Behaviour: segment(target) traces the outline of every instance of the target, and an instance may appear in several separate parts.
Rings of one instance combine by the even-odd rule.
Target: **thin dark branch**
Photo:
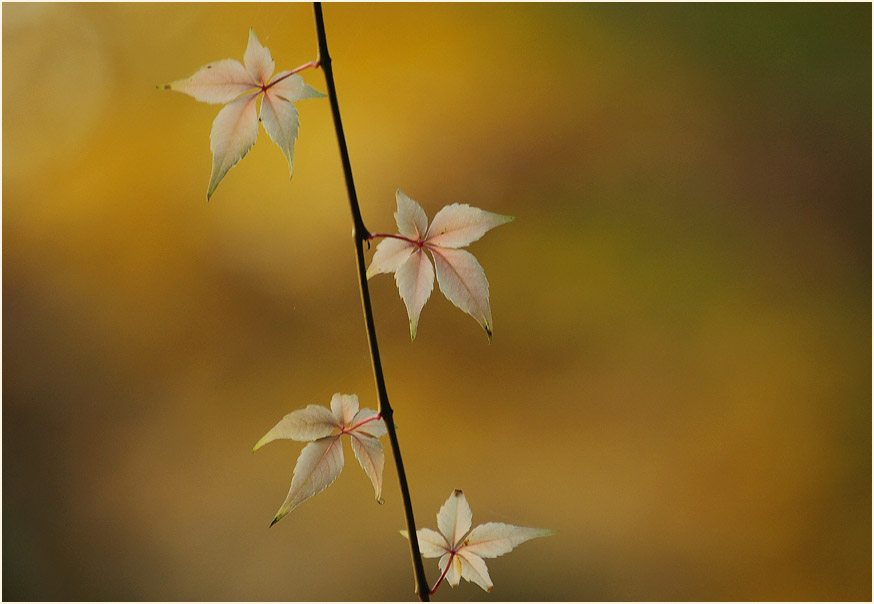
[[[361,241],[369,238],[369,232],[363,223],[358,202],[343,128],[340,113],[333,77],[331,60],[328,50],[320,2],[314,2],[314,8],[318,42],[318,57],[317,62],[324,71],[333,118],[338,140],[349,202],[353,217],[356,241]]]
[[[317,62],[324,72],[333,119],[338,140],[350,208],[354,224],[354,236],[359,282],[366,329],[374,373],[379,407],[378,411],[385,421],[396,466],[403,501],[415,581],[415,591],[421,601],[429,601],[429,591],[418,543],[411,499],[393,419],[393,411],[389,402],[381,364],[366,274],[364,254],[365,245],[369,245],[370,234],[362,219],[356,193],[335,87],[330,56],[328,52],[321,2],[314,2],[314,10],[318,44],[318,57]]]

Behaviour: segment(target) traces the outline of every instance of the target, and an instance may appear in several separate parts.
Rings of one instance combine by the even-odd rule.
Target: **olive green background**
[[[392,231],[397,187],[422,204],[429,216],[454,201],[517,217],[470,246],[490,280],[495,342],[435,290],[411,344],[405,310],[390,275],[371,280],[379,341],[420,527],[435,527],[435,513],[455,487],[465,490],[477,522],[498,521],[557,530],[488,563],[496,590],[489,596],[470,583],[437,592],[442,600],[871,600],[871,5],[534,5],[328,4],[323,10],[363,217],[371,231]],[[359,302],[348,208],[327,99],[301,101],[295,177],[289,182],[284,157],[262,129],[256,146],[205,202],[211,160],[207,136],[219,107],[155,88],[217,59],[242,57],[250,25],[284,70],[317,58],[311,5],[255,4],[3,5],[3,598],[49,600],[412,600],[412,580],[395,471],[388,462],[382,507],[346,445],[346,468],[333,486],[267,529],[288,488],[301,443],[279,442],[251,454],[252,445],[287,412],[355,391],[365,407],[376,403]],[[325,91],[322,72],[307,69],[304,80]],[[425,561],[430,581],[437,577],[435,560]]]

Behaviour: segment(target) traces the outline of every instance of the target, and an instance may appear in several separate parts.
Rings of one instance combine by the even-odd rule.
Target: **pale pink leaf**
[[[429,229],[426,241],[429,245],[453,248],[463,247],[481,238],[486,232],[495,227],[513,220],[513,217],[500,215],[463,204],[452,204],[441,209],[435,216]]]
[[[415,339],[417,331],[418,322],[421,311],[431,294],[434,282],[434,269],[426,254],[421,249],[417,249],[395,272],[395,278],[399,292],[407,308],[410,326],[411,339]]]
[[[462,549],[455,557],[460,561],[461,567],[461,574],[463,578],[478,585],[484,590],[488,592],[492,591],[493,587],[486,564],[481,558]]]
[[[532,539],[553,534],[554,531],[542,529],[515,526],[503,523],[492,523],[480,524],[470,533],[465,541],[464,550],[468,552],[484,558],[493,558],[507,553],[520,544]]]
[[[384,272],[394,272],[399,291],[406,305],[411,328],[411,338],[415,338],[419,316],[433,289],[432,269],[436,266],[436,274],[441,290],[451,302],[475,318],[486,331],[490,341],[492,337],[492,321],[489,300],[489,285],[482,268],[473,256],[458,248],[478,239],[488,230],[514,219],[461,204],[453,204],[440,210],[430,228],[426,232],[427,218],[421,207],[399,189],[396,194],[398,207],[395,216],[400,236],[380,235],[386,239],[379,244],[367,273],[368,278]],[[435,266],[430,266],[421,257],[424,248],[431,251]]]
[[[262,100],[260,115],[261,121],[270,137],[283,152],[287,160],[290,178],[293,174],[294,164],[294,152],[295,142],[298,136],[299,126],[298,112],[292,103],[277,96],[273,93],[272,89],[268,89]]]
[[[381,418],[366,422],[357,428],[352,432],[367,434],[379,438],[387,433],[387,429],[384,422]],[[360,410],[352,419],[351,424],[355,425],[378,414],[374,411],[366,408]]]
[[[451,302],[477,320],[487,333],[490,341],[492,337],[492,320],[489,302],[489,285],[484,272],[482,268],[474,256],[465,250],[447,248],[431,249],[435,264],[437,277],[440,289]]]
[[[208,200],[228,171],[245,156],[257,139],[259,117],[256,111],[256,98],[264,93],[261,117],[270,136],[286,156],[290,175],[294,167],[294,147],[298,132],[298,116],[291,100],[325,96],[305,84],[299,76],[287,71],[272,79],[275,64],[268,49],[261,44],[251,28],[243,64],[229,58],[209,64],[190,77],[167,84],[163,88],[183,92],[208,103],[228,103],[214,120],[209,144],[213,154],[213,164],[207,195]]]
[[[269,91],[288,101],[297,101],[312,98],[321,98],[327,95],[306,84],[301,76],[297,74],[293,74],[289,71],[283,71],[275,75],[271,80],[269,87]]]
[[[336,420],[330,410],[325,407],[317,405],[310,405],[303,409],[297,410],[284,416],[271,430],[260,439],[253,449],[257,450],[264,445],[278,439],[289,439],[299,441],[310,441],[327,436],[336,428]]]
[[[417,248],[414,244],[402,239],[390,238],[384,238],[377,246],[369,267],[366,274],[368,279],[375,275],[383,273],[393,273],[402,265]]]
[[[399,233],[405,237],[418,241],[422,241],[427,231],[428,223],[426,214],[419,204],[410,198],[398,188],[396,193],[396,197],[398,209],[395,215],[396,222],[399,230]]]
[[[487,523],[470,530],[472,515],[470,507],[462,491],[456,489],[443,505],[437,515],[439,533],[428,529],[422,529],[417,532],[421,551],[424,557],[441,557],[438,563],[441,573],[445,571],[445,578],[452,587],[457,586],[461,578],[476,584],[486,591],[491,591],[493,586],[483,557],[495,557],[511,551],[516,545],[533,538],[553,534],[554,531],[521,527],[500,523]],[[405,531],[400,532],[407,537]]]
[[[339,475],[343,467],[344,461],[340,435],[332,435],[317,440],[306,445],[301,452],[296,464],[290,489],[286,498],[270,525],[274,524],[306,500],[322,491],[332,484]]]
[[[466,498],[461,490],[456,489],[443,505],[437,515],[438,527],[440,531],[444,536],[447,542],[451,543],[453,547],[459,544],[460,539],[470,530],[472,519],[472,512]]]
[[[206,65],[188,78],[175,81],[163,86],[162,88],[181,92],[190,95],[199,101],[217,104],[222,104],[230,102],[239,96],[259,86],[242,64],[232,59],[225,59]]]
[[[354,431],[350,433],[352,441],[352,448],[356,458],[363,469],[371,481],[374,488],[376,500],[382,503],[381,493],[382,487],[382,480],[384,465],[384,453],[382,444],[377,438],[358,431]]]
[[[207,193],[207,200],[212,195],[218,185],[230,169],[246,155],[256,141],[258,132],[258,121],[256,111],[256,100],[259,93],[254,93],[242,97],[226,105],[215,118],[210,136],[210,145],[213,155],[212,172]]]
[[[254,29],[250,28],[248,43],[244,56],[244,63],[246,68],[253,78],[261,85],[266,85],[273,73],[275,64],[268,49],[262,45],[255,34]]]
[[[356,394],[348,395],[339,393],[335,393],[332,398],[331,403],[331,410],[338,424],[344,427],[348,427],[352,425],[352,421],[359,408],[359,402]]]

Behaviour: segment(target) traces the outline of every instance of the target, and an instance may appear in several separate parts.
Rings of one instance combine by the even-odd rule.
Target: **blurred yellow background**
[[[469,583],[437,593],[441,600],[842,600],[871,599],[871,5],[537,5],[327,4],[323,13],[363,216],[370,230],[394,232],[394,191],[401,187],[431,215],[453,201],[517,217],[470,247],[490,278],[495,342],[435,290],[411,344],[404,307],[390,275],[371,279],[378,334],[419,527],[435,527],[435,513],[454,488],[464,489],[478,522],[497,521],[558,530],[488,564],[496,587],[490,596]],[[384,507],[374,503],[370,484],[346,445],[346,469],[333,486],[267,529],[287,490],[301,443],[279,442],[252,455],[251,446],[285,414],[308,404],[327,404],[334,392],[359,393],[363,407],[376,405],[356,283],[349,211],[327,99],[301,101],[295,177],[289,182],[284,156],[265,134],[207,202],[210,126],[220,107],[154,88],[220,58],[242,59],[250,25],[284,70],[317,58],[312,9],[309,4],[3,4],[3,598],[7,600],[412,600],[412,580],[395,471],[387,462]],[[323,73],[308,69],[304,80],[325,92]],[[430,582],[437,578],[436,561],[425,560]]]

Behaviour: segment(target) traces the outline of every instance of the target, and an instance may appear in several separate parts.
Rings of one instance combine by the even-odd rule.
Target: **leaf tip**
[[[399,530],[399,533],[405,538],[409,538],[409,534],[407,530]]]
[[[288,512],[281,512],[276,515],[272,521],[271,520],[270,527],[271,527],[287,515]]]

